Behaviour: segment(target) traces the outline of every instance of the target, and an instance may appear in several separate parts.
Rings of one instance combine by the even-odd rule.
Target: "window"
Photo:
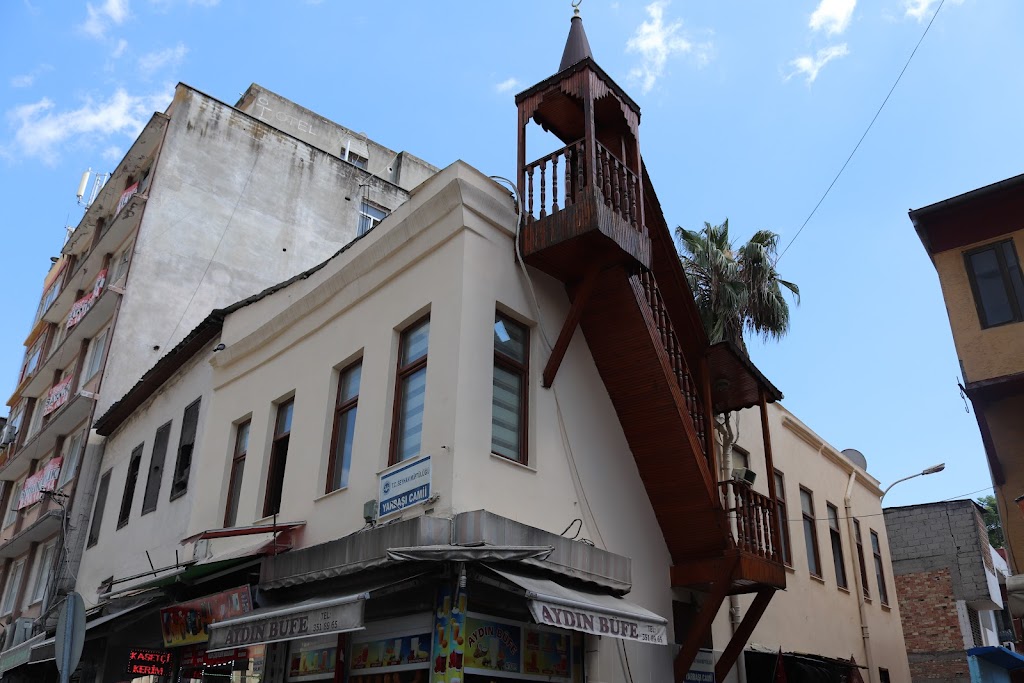
[[[527,460],[527,433],[529,378],[529,332],[526,327],[497,312],[494,325],[494,355],[492,417],[492,453],[526,464]]]
[[[890,677],[888,669],[883,668],[879,667],[879,679],[880,683],[890,683]]]
[[[855,519],[853,521],[855,533],[855,539],[857,547],[863,597],[870,600],[870,591],[869,589],[865,558],[861,532],[861,526],[859,520]]]
[[[224,527],[229,528],[234,526],[236,522],[239,497],[244,470],[245,460],[247,453],[251,421],[247,420],[236,426],[235,440],[228,485],[228,491],[225,514]]]
[[[38,321],[48,309],[57,297],[60,291],[61,277],[56,277],[54,281],[44,294],[36,313],[35,321]]]
[[[387,210],[364,199],[361,202],[357,235],[363,235],[380,223],[389,213]]]
[[[1024,281],[1012,240],[1005,240],[965,253],[964,258],[982,328],[995,326],[1023,320],[1021,307],[1024,303]]]
[[[809,569],[812,575],[820,578],[822,576],[816,531],[813,500],[813,493],[801,486],[800,493],[804,533]]]
[[[11,498],[9,502],[9,506],[3,523],[3,527],[6,528],[13,524],[16,521],[18,512],[18,505],[22,488],[24,484],[24,480],[16,485],[12,490]]]
[[[34,576],[31,587],[31,591],[28,604],[34,604],[40,602],[44,599],[47,585],[47,579],[51,572],[51,568],[56,542],[52,542],[37,549],[35,564],[33,571]]]
[[[58,482],[58,489],[63,487],[75,476],[80,460],[85,438],[85,432],[80,432],[75,434],[69,439],[65,441],[66,447],[64,450],[60,474]]]
[[[357,154],[349,150],[346,156],[346,161],[364,170],[368,168],[368,159]]]
[[[414,324],[403,333],[400,340],[396,395],[391,446],[390,463],[394,464],[417,456],[420,452],[425,394],[429,325],[429,316]]]
[[[193,403],[186,407],[182,420],[182,427],[179,442],[178,451],[171,488],[170,499],[174,500],[184,494],[187,490],[192,457],[196,436],[201,399],[196,399]]]
[[[6,616],[13,612],[15,602],[21,583],[24,570],[25,560],[21,559],[13,564],[8,574],[8,579],[3,598],[2,606],[0,604],[0,615]]]
[[[743,468],[749,469],[750,463],[749,452],[738,446],[734,445],[732,453],[732,465],[734,469]]]
[[[876,577],[880,600],[883,605],[888,605],[888,598],[880,547],[879,536],[874,530],[870,530],[871,541],[873,553]]]
[[[114,283],[118,282],[127,272],[128,266],[132,253],[132,244],[122,250],[116,257],[112,266],[112,272],[109,278],[109,282]]]
[[[111,473],[109,469],[101,478],[97,489],[96,498],[93,515],[89,531],[87,546],[92,547],[98,542],[107,495]]]
[[[777,514],[781,538],[781,558],[786,565],[792,565],[788,511],[785,494],[784,474],[776,469],[774,473],[777,504]]]
[[[328,470],[327,493],[347,486],[350,467],[352,459],[352,451],[361,375],[361,360],[349,366],[340,373],[331,446],[331,458]]]
[[[169,421],[158,428],[155,434],[149,473],[147,479],[143,502],[142,515],[156,510],[162,478],[162,473],[167,451],[172,423]]]
[[[118,519],[117,528],[119,529],[127,525],[137,483],[140,467],[144,444],[139,444],[131,453],[123,496]]]
[[[26,354],[19,380],[19,382],[25,378],[33,374],[38,367],[42,354],[43,345],[47,334],[43,332],[28,350]]]
[[[103,359],[108,339],[110,329],[109,327],[93,339],[90,345],[88,361],[83,381],[87,381],[93,377],[100,369]]]
[[[832,551],[836,575],[837,585],[842,588],[848,588],[848,582],[845,570],[845,559],[843,554],[839,523],[838,509],[832,503],[827,503],[827,511]]]
[[[280,509],[293,414],[294,399],[290,399],[278,405],[269,467],[263,514],[265,517],[278,514]]]

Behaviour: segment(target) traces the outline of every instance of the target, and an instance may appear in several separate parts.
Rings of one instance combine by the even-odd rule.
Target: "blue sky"
[[[460,158],[489,174],[514,175],[516,118],[513,94],[556,71],[572,13],[568,0],[521,0],[517,2],[268,2],[253,0],[104,0],[52,3],[41,0],[10,0],[0,5],[0,174],[7,211],[2,281],[7,297],[0,341],[0,394],[11,394],[49,257],[60,252],[65,224],[76,225],[82,214],[73,195],[85,168],[112,170],[152,110],[164,110],[179,80],[231,104],[254,81],[336,121],[441,166]],[[1018,0],[946,0],[928,36],[859,152],[779,267],[803,292],[790,335],[781,344],[751,344],[753,359],[786,394],[785,405],[835,446],[863,450],[872,473],[884,483],[944,460],[946,472],[899,485],[885,503],[910,504],[971,493],[990,485],[976,424],[957,391],[958,365],[936,277],[906,211],[1023,172],[1024,41],[1018,40],[1024,7]],[[769,3],[710,0],[636,1],[585,0],[580,8],[596,59],[642,106],[641,147],[670,224],[694,227],[728,218],[738,240],[766,227],[789,241],[820,198],[881,103],[940,0],[797,0]]]

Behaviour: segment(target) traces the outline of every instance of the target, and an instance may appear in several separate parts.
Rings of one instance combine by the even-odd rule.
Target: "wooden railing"
[[[749,485],[730,480],[719,483],[724,503],[729,513],[735,515],[735,542],[739,549],[773,561],[781,561],[775,537],[773,520],[776,514],[776,507],[771,498],[755,491]]]
[[[525,214],[528,222],[542,219],[561,210],[559,198],[563,198],[566,207],[580,200],[582,190],[595,180],[599,197],[607,207],[636,230],[645,231],[641,221],[638,204],[642,201],[638,176],[599,142],[596,146],[597,158],[595,174],[587,173],[585,140],[580,139],[526,165],[523,171]]]
[[[560,187],[564,189],[564,204],[568,206],[579,200],[580,193],[586,184],[584,140],[580,139],[527,165],[524,170],[524,178],[526,189],[526,218],[528,222],[541,219],[560,210],[559,201]],[[560,169],[559,162],[565,160]],[[547,169],[550,163],[550,173]],[[535,197],[535,187],[538,191]]]
[[[671,321],[664,301],[653,275],[648,271],[639,275],[649,305],[663,345],[666,351],[681,392],[686,401],[688,411],[705,456],[708,457],[708,449],[704,408],[702,399],[696,383],[687,366],[682,348]]]
[[[600,191],[606,205],[635,229],[645,231],[645,227],[640,224],[637,203],[642,200],[637,176],[628,167],[601,144],[597,142],[597,186]]]

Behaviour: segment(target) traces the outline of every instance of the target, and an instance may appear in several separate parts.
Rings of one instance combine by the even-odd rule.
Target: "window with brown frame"
[[[201,396],[186,407],[183,414],[177,457],[174,470],[169,499],[173,500],[185,494],[187,490],[194,447],[196,439],[201,400]]]
[[[271,451],[263,513],[264,517],[278,514],[280,510],[293,413],[294,399],[290,399],[278,405],[273,441]]]
[[[229,477],[224,523],[225,528],[235,527],[240,492],[248,446],[251,421],[247,420],[236,425],[235,440]]]
[[[144,445],[140,444],[131,452],[127,476],[118,518],[117,529],[124,527],[128,523],[130,516],[130,510],[132,505],[138,478]]]
[[[527,435],[529,380],[529,329],[501,313],[496,313],[494,327],[494,359],[492,413],[492,452],[523,464],[527,464]]]
[[[870,534],[875,567],[876,579],[878,586],[879,595],[882,605],[889,605],[887,589],[885,582],[884,571],[880,547],[879,535],[874,530],[870,530]]]
[[[420,455],[425,398],[429,323],[429,316],[414,324],[403,332],[400,340],[397,379],[390,456],[389,461],[391,465]]]
[[[326,492],[332,491],[347,487],[351,462],[361,376],[361,360],[351,364],[339,373],[338,392],[336,402]]]
[[[89,529],[87,547],[91,547],[97,544],[101,530],[102,520],[106,502],[111,474],[110,469],[101,476],[96,495],[93,514]]]
[[[975,301],[981,327],[986,328],[1024,320],[1024,280],[1012,239],[993,243],[964,253],[965,263]]]
[[[864,549],[862,538],[861,526],[859,520],[855,519],[853,520],[861,580],[863,596],[866,599],[870,599],[870,592],[868,584],[868,578],[866,568]]]
[[[842,548],[842,544],[840,531],[838,510],[836,506],[827,502],[827,511],[831,545],[836,575],[837,585],[842,588],[848,588],[848,581],[845,568],[845,560]]]
[[[144,494],[142,513],[144,515],[155,510],[158,504],[159,491],[162,479],[162,473],[167,451],[172,424],[173,422],[169,421],[158,428],[155,434],[153,450],[151,456],[151,462]]]
[[[821,579],[822,575],[816,530],[816,522],[814,514],[813,493],[804,487],[800,487],[800,494],[805,541],[809,570],[811,574]]]
[[[783,562],[788,566],[792,566],[792,561],[790,533],[788,514],[788,508],[786,500],[784,475],[780,470],[774,470],[775,483],[777,518],[778,518],[781,537],[781,541],[780,545]]]

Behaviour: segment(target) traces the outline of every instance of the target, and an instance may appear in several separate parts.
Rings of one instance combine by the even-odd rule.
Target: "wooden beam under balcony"
[[[544,370],[542,378],[544,387],[549,388],[553,382],[569,344],[592,293],[600,270],[598,266],[592,265],[583,280],[573,294],[571,306]]]

